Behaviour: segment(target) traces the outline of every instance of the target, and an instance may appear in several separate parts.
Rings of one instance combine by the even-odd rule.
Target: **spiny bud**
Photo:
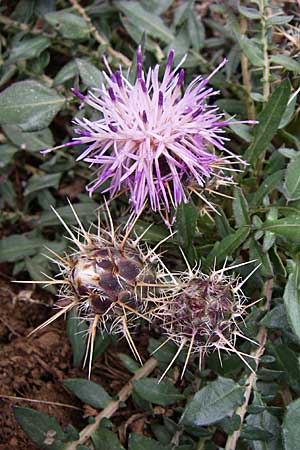
[[[59,284],[60,288],[58,292],[56,306],[61,309],[46,322],[38,327],[35,331],[44,327],[60,316],[73,309],[77,311],[78,316],[89,323],[86,358],[89,353],[89,375],[91,370],[93,347],[97,329],[110,334],[121,334],[125,337],[134,356],[141,362],[140,356],[130,333],[129,328],[134,326],[138,317],[149,321],[147,309],[150,291],[155,291],[155,267],[161,259],[155,254],[155,249],[143,249],[140,244],[141,236],[134,240],[129,237],[133,230],[134,223],[128,228],[125,235],[115,229],[107,206],[107,213],[110,230],[102,229],[99,221],[96,234],[86,231],[81,223],[75,210],[70,202],[71,208],[78,223],[78,227],[73,230],[68,226],[54,209],[53,210],[67,231],[71,240],[76,247],[75,252],[62,257],[53,252],[54,257],[48,257],[60,267],[60,278],[51,278],[37,283],[50,284]]]
[[[176,359],[180,352],[186,347],[187,355],[182,375],[184,374],[190,356],[195,353],[199,355],[199,367],[201,368],[202,359],[205,354],[215,350],[223,350],[237,354],[246,365],[252,370],[244,356],[250,356],[238,351],[235,346],[236,336],[248,339],[241,332],[237,322],[243,317],[250,304],[246,305],[247,299],[241,289],[242,286],[254,271],[243,281],[238,277],[225,275],[226,271],[234,269],[248,263],[244,263],[233,267],[224,267],[218,271],[213,270],[209,275],[205,274],[199,269],[186,271],[177,279],[171,274],[166,274],[167,279],[172,278],[174,286],[164,292],[165,298],[169,299],[159,304],[155,312],[155,316],[163,332],[167,335],[169,340],[174,341],[178,347],[176,354],[162,377],[162,379]]]

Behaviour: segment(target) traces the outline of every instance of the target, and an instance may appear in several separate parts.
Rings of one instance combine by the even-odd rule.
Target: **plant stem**
[[[270,84],[269,80],[270,74],[270,68],[268,52],[268,33],[267,18],[265,15],[265,0],[259,0],[259,10],[261,14],[261,25],[262,29],[261,30],[262,37],[263,55],[264,62],[263,71],[263,96],[265,104],[268,101],[270,93]]]
[[[241,52],[241,67],[242,71],[243,83],[245,90],[245,100],[247,112],[247,115],[250,120],[255,120],[255,106],[253,101],[251,97],[252,86],[250,72],[248,63],[248,59],[244,52]],[[240,29],[241,35],[245,35],[247,31],[247,19],[241,15],[240,20]]]
[[[235,431],[232,435],[228,436],[226,444],[225,450],[235,450],[240,436],[241,430],[245,417],[251,394],[256,381],[256,373],[251,372],[244,385],[247,386],[244,397],[244,403],[237,409],[236,414],[240,416],[240,425],[239,429]],[[260,327],[260,329],[256,338],[259,344],[259,346],[255,352],[251,352],[251,354],[259,359],[263,354],[265,350],[265,346],[267,337],[267,332],[264,327]],[[264,289],[266,299],[266,303],[263,309],[266,311],[269,310],[272,296],[273,283],[273,279],[271,279],[266,281]],[[257,370],[259,362],[257,362],[256,370]]]
[[[104,45],[107,46],[107,52],[113,57],[117,59],[124,65],[128,68],[131,64],[130,60],[124,55],[121,53],[113,49],[109,44],[105,37],[99,33],[99,32],[93,24],[90,18],[83,7],[79,4],[77,0],[69,0],[74,9],[78,12],[88,25],[90,29],[91,35],[92,33],[96,40],[100,45]]]
[[[135,374],[131,379],[119,392],[117,396],[119,400],[112,400],[105,409],[104,409],[95,417],[95,422],[87,426],[80,432],[80,436],[78,440],[72,442],[64,447],[64,450],[76,450],[77,445],[85,443],[91,436],[93,432],[97,429],[100,423],[103,418],[109,418],[117,411],[119,407],[121,402],[124,402],[128,399],[132,392],[133,387],[132,382],[139,379],[147,376],[154,370],[157,365],[157,360],[153,357],[151,357]]]

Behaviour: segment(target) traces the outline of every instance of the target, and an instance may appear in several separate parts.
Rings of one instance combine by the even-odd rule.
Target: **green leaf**
[[[50,46],[51,42],[48,37],[40,36],[23,40],[12,47],[9,58],[9,62],[11,63],[18,60],[28,59],[35,58],[39,57],[44,50]]]
[[[72,60],[71,61],[64,65],[59,71],[56,75],[54,79],[53,84],[54,87],[58,85],[63,84],[67,81],[75,77],[78,73],[78,68],[76,62],[77,61]]]
[[[133,381],[133,386],[135,391],[144,399],[150,402],[158,405],[165,406],[181,401],[185,397],[169,382],[163,379],[159,384],[157,378],[144,378],[146,379],[137,380]]]
[[[282,117],[278,128],[280,130],[284,128],[289,124],[293,117],[295,112],[295,109],[297,101],[297,96],[291,96],[288,103],[285,111]]]
[[[76,61],[77,67],[81,78],[84,84],[88,87],[93,87],[100,88],[102,81],[102,75],[99,69],[96,68],[93,64],[86,60],[77,58],[75,61]]]
[[[126,354],[122,353],[118,353],[117,356],[118,358],[126,369],[130,372],[134,374],[140,367],[140,365],[132,358]]]
[[[289,23],[294,17],[293,15],[275,15],[267,18],[267,26],[282,25]]]
[[[252,40],[248,38],[244,35],[241,35],[239,40],[238,41],[239,44],[242,50],[253,65],[256,66],[262,67],[264,65],[263,54],[261,48],[256,45]]]
[[[300,199],[300,154],[297,155],[288,165],[285,173],[284,190],[285,197],[290,201]]]
[[[169,445],[163,445],[161,444],[157,441],[148,437],[142,436],[135,433],[131,433],[129,437],[129,450],[170,450],[173,444]]]
[[[109,346],[111,342],[111,336],[105,332],[102,334],[98,334],[96,337],[94,347],[93,356],[93,360],[102,355],[106,350]]]
[[[260,11],[256,10],[258,9],[245,7],[239,4],[238,7],[238,11],[245,17],[249,19],[260,19],[261,17]]]
[[[257,162],[261,156],[263,152],[267,150],[268,146],[276,132],[279,126],[280,122],[288,103],[290,92],[290,84],[288,80],[284,80],[274,91],[265,107],[258,117],[259,124],[254,127],[254,140],[246,152],[245,158],[253,164]]]
[[[300,421],[300,399],[297,399],[288,405],[286,414],[283,421],[283,430],[284,450],[295,450],[299,447],[300,437],[300,429],[299,425]]]
[[[265,178],[258,188],[256,192],[254,194],[251,201],[251,206],[254,206],[259,205],[265,196],[270,193],[281,184],[284,173],[283,169],[278,171],[277,171]]]
[[[300,63],[295,59],[294,59],[287,55],[273,55],[271,58],[271,62],[277,65],[281,65],[287,70],[295,72],[296,74],[300,73]]]
[[[299,219],[291,216],[289,216],[284,218],[273,221],[266,221],[261,227],[262,230],[270,231],[274,233],[276,236],[284,238],[289,240],[293,242],[300,242],[300,224]]]
[[[61,450],[63,447],[63,440],[65,439],[65,435],[55,418],[43,413],[30,408],[15,407],[14,411],[17,422],[30,438],[39,448],[51,450]]]
[[[78,397],[82,402],[91,406],[98,409],[103,409],[109,404],[112,399],[102,386],[94,382],[84,379],[76,378],[71,379],[66,379],[61,382]]]
[[[67,328],[67,333],[71,344],[73,355],[73,366],[76,367],[80,364],[85,354],[86,350],[86,333],[88,329],[88,325],[78,317],[75,310],[73,308],[68,315]]]
[[[251,441],[251,447],[254,450],[282,450],[281,433],[280,425],[278,419],[270,414],[268,411],[263,411],[262,413],[253,415],[249,415],[247,419],[247,426],[251,426],[261,430],[266,430],[272,434],[272,437],[266,441],[256,440]]]
[[[19,149],[10,144],[3,144],[1,145],[0,146],[0,168],[3,168],[12,161],[15,154],[18,150]]]
[[[276,364],[278,368],[286,373],[289,383],[292,389],[296,391],[300,391],[300,371],[299,358],[297,354],[290,348],[285,344],[275,343],[277,344],[271,344],[269,347],[272,353],[276,358]]]
[[[24,194],[26,196],[33,193],[34,192],[51,187],[58,188],[60,180],[60,179],[62,175],[61,173],[53,173],[55,174],[50,174],[34,175],[30,178],[25,189]]]
[[[300,270],[299,263],[296,263],[294,269],[294,270],[289,276],[288,281],[285,288],[283,297],[285,305],[287,311],[287,315],[291,326],[295,334],[300,338],[300,326],[299,328],[300,320],[300,277],[299,279],[300,274]],[[300,231],[299,233],[299,239],[300,237]]]
[[[31,152],[34,152],[53,147],[54,145],[54,141],[52,133],[50,129],[46,128],[42,130],[33,132],[25,132],[21,130],[18,126],[10,125],[4,125],[2,128],[7,137],[16,145],[21,149]]]
[[[95,210],[98,205],[94,202],[87,202],[85,203],[79,203],[72,206],[74,206],[79,217],[81,219],[91,220],[95,218]],[[52,211],[48,211],[43,213],[38,221],[38,225],[41,227],[57,225],[61,223],[58,218]],[[57,212],[61,217],[67,224],[76,224],[76,219],[69,205],[64,207],[60,207],[56,209]]]
[[[230,379],[219,377],[217,380],[209,383],[199,391],[195,395],[188,404],[180,420],[181,423],[186,426],[204,426],[212,424],[228,416],[232,415],[236,407],[242,403],[243,399],[243,388]]]
[[[248,225],[250,222],[249,212],[249,208],[248,203],[241,188],[239,188],[235,187],[234,192],[234,199],[232,203],[235,220],[237,227],[240,227],[244,225]]]
[[[260,265],[259,270],[261,274],[265,277],[270,277],[274,276],[274,273],[272,264],[270,260],[270,258],[267,252],[263,252],[263,250],[261,246],[258,242],[251,238],[250,241],[249,246],[250,260],[256,260],[256,265]]]
[[[185,205],[182,201],[177,210],[176,219],[177,238],[180,244],[183,249],[188,260],[193,264],[197,257],[194,250],[193,245],[193,240],[195,236],[196,232],[197,220],[197,210],[193,202],[191,201]]]
[[[114,433],[106,428],[100,426],[96,431],[92,433],[91,437],[92,437],[93,446],[95,450],[125,450],[124,448],[119,441],[115,433]]]
[[[165,25],[161,18],[149,12],[145,9],[142,6],[138,1],[120,1],[115,4],[119,10],[125,14],[132,23],[138,23],[144,30],[147,33],[152,37],[156,37],[166,43],[170,43],[175,37],[171,32],[169,28]]]
[[[272,329],[281,329],[283,330],[288,328],[289,324],[287,318],[286,309],[284,305],[280,304],[276,306],[265,315],[261,321],[261,324],[266,327]]]
[[[84,19],[77,15],[63,10],[52,12],[45,14],[44,19],[53,27],[65,38],[75,40],[81,40],[86,39],[89,35],[89,28],[87,24]]]
[[[64,104],[65,99],[54,91],[33,80],[28,80],[15,83],[10,86],[1,93],[0,98],[1,105],[0,114],[0,124],[6,124],[19,125],[25,131],[33,131],[48,127],[54,117],[61,109]]]
[[[233,233],[225,237],[220,241],[216,243],[206,259],[206,265],[209,266],[213,263],[216,257],[218,262],[222,262],[227,256],[232,256],[235,251],[241,246],[248,236],[249,232],[249,227],[242,227]]]
[[[37,251],[43,244],[45,241],[41,238],[29,237],[25,235],[14,234],[3,238],[0,242],[0,262],[14,262],[24,258],[25,257],[34,255]]]
[[[192,46],[195,50],[197,53],[202,48],[204,44],[205,34],[204,26],[203,26],[202,22],[200,22],[198,17],[191,11],[189,11],[188,18],[188,31],[190,39]]]

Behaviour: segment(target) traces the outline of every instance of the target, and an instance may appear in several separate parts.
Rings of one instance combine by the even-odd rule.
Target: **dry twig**
[[[91,33],[95,38],[97,42],[101,45],[106,45],[107,47],[107,52],[113,57],[119,60],[124,66],[129,67],[131,64],[130,60],[124,55],[121,53],[115,50],[110,46],[109,45],[105,37],[99,33],[99,32],[93,24],[90,18],[87,14],[84,8],[79,4],[77,0],[69,0],[74,9],[76,10],[85,21],[88,25]]]
[[[247,410],[252,390],[255,384],[256,380],[256,372],[251,372],[245,384],[246,388],[244,399],[244,403],[237,409],[236,414],[240,416],[240,428],[228,437],[226,444],[225,450],[235,450],[240,436],[242,424],[243,424]],[[256,357],[258,361],[257,364],[256,371],[258,367],[259,361],[265,350],[265,346],[267,337],[267,332],[265,328],[261,327],[257,336],[257,340],[260,346],[251,354]],[[263,310],[269,310],[272,296],[273,283],[273,279],[269,279],[265,284],[265,291],[266,303]]]

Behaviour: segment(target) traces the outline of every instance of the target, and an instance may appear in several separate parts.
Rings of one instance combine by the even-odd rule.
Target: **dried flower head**
[[[133,85],[120,69],[113,73],[105,59],[108,73],[102,73],[107,83],[85,95],[73,89],[73,93],[85,103],[98,112],[99,118],[93,121],[86,118],[77,118],[73,121],[79,128],[74,129],[79,137],[54,149],[82,144],[88,146],[77,159],[86,161],[96,169],[97,176],[95,181],[87,188],[90,194],[108,180],[110,186],[104,190],[114,196],[120,192],[128,192],[134,216],[139,213],[147,198],[153,211],[159,211],[167,224],[171,223],[170,216],[171,207],[175,209],[182,202],[187,202],[191,192],[201,196],[200,191],[212,177],[216,177],[224,183],[230,183],[232,179],[228,174],[236,170],[231,165],[244,162],[224,147],[225,138],[223,127],[229,125],[230,121],[224,119],[217,106],[208,104],[209,98],[219,93],[206,85],[210,79],[226,63],[226,59],[207,77],[196,76],[182,92],[185,72],[181,67],[183,60],[172,70],[174,50],[169,53],[164,73],[161,81],[159,81],[159,64],[145,72],[142,67],[142,55],[140,47],[137,53],[137,75]],[[53,148],[43,151],[49,153]],[[215,150],[219,152],[220,156],[216,155]]]
[[[75,309],[79,318],[89,324],[86,353],[84,366],[89,354],[89,374],[90,376],[94,342],[97,329],[110,334],[118,334],[125,337],[134,356],[142,362],[129,330],[133,327],[139,318],[147,320],[147,310],[149,294],[149,290],[155,291],[156,283],[156,271],[161,260],[155,252],[159,244],[153,249],[149,249],[140,245],[142,235],[134,239],[130,238],[133,227],[128,228],[125,235],[115,229],[107,206],[107,213],[110,229],[100,228],[100,219],[98,219],[97,234],[87,232],[80,221],[74,207],[69,203],[78,223],[78,228],[70,229],[57,212],[53,210],[66,229],[72,242],[76,247],[75,251],[69,255],[61,256],[50,250],[54,256],[48,258],[57,264],[60,270],[56,278],[47,277],[47,280],[33,282],[44,284],[56,284],[60,285],[55,306],[60,309],[56,314],[33,331],[40,330],[70,310]]]
[[[168,337],[167,341],[172,340],[178,346],[178,350],[162,377],[162,379],[183,349],[187,348],[187,354],[182,374],[185,372],[190,356],[196,353],[199,357],[199,368],[201,368],[202,360],[205,354],[217,350],[220,358],[220,349],[228,352],[237,354],[246,365],[252,370],[245,357],[252,357],[237,350],[235,344],[237,336],[248,340],[242,333],[238,324],[245,314],[246,309],[253,305],[246,304],[247,299],[241,289],[243,285],[257,268],[257,267],[243,280],[232,275],[226,275],[225,272],[239,267],[250,262],[230,267],[225,266],[219,271],[214,270],[208,275],[203,273],[199,268],[179,274],[179,278],[175,278],[172,274],[166,274],[167,280],[171,278],[175,286],[163,291],[165,301],[159,303],[154,314],[163,331]]]

